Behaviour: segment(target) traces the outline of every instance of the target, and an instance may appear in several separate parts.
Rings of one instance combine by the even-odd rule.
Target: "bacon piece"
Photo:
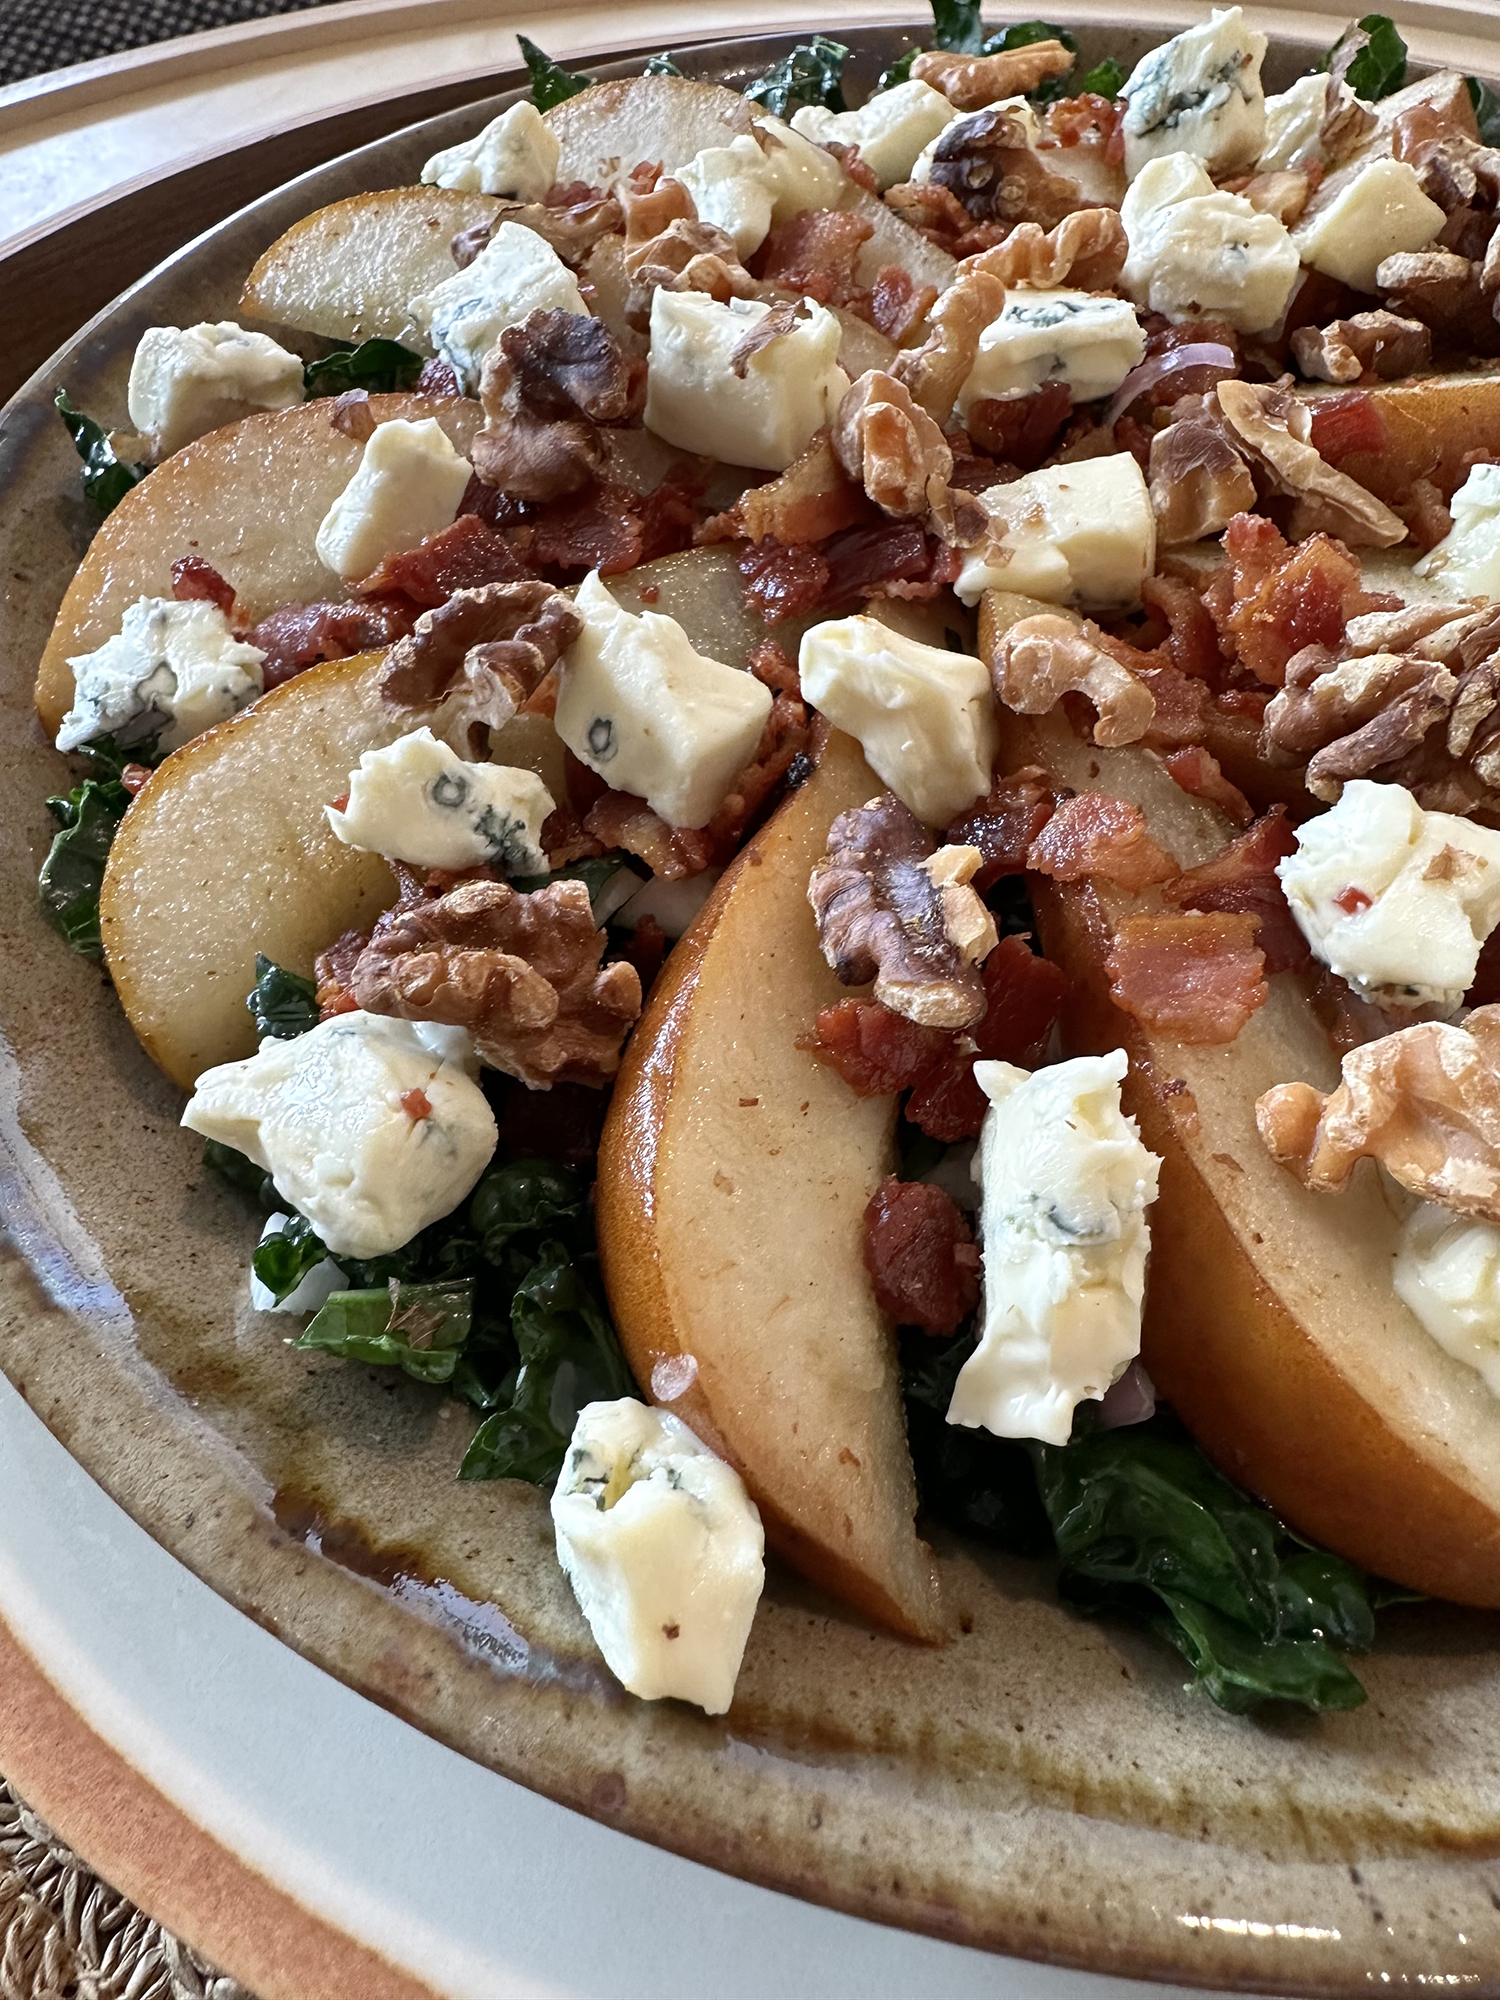
[[[786,549],[774,541],[761,541],[748,546],[736,559],[744,581],[743,597],[747,610],[752,610],[767,624],[777,624],[789,618],[805,616],[821,602],[830,576],[829,563],[819,548],[807,544]]]
[[[245,635],[249,643],[264,651],[263,683],[267,691],[317,663],[389,646],[412,630],[418,608],[403,599],[392,598],[353,603],[322,602],[286,605],[257,624]]]
[[[1322,644],[1334,649],[1341,643],[1349,619],[1376,606],[1363,587],[1358,563],[1342,543],[1320,533],[1290,548],[1273,523],[1261,516],[1240,514],[1230,522],[1224,538],[1226,557],[1202,594],[1226,652],[1264,684],[1278,688],[1283,682],[1289,660],[1306,645]]]
[[[864,1213],[864,1262],[874,1282],[877,1304],[899,1325],[915,1325],[936,1336],[952,1334],[979,1303],[981,1253],[966,1219],[946,1190],[924,1182],[904,1182],[887,1175],[871,1197]]]
[[[1097,876],[1133,891],[1171,879],[1179,872],[1177,863],[1147,833],[1145,814],[1137,804],[1098,792],[1085,792],[1062,800],[1027,855],[1027,869],[1066,883]]]
[[[706,830],[672,827],[641,798],[607,789],[583,816],[583,830],[597,840],[605,851],[621,847],[645,860],[654,874],[666,880],[675,880],[701,872],[713,862],[713,843]]]
[[[1247,828],[1254,817],[1254,811],[1242,792],[1225,777],[1216,757],[1200,745],[1179,747],[1164,757],[1165,768],[1181,789],[1218,807],[1233,824]]]
[[[1029,852],[1053,813],[1055,798],[1042,767],[1028,765],[1004,777],[995,778],[990,793],[944,832],[943,844],[978,848],[983,861],[971,884],[981,895],[1003,876],[1023,873]]]
[[[136,762],[127,762],[121,769],[119,781],[129,795],[133,798],[141,791],[152,775],[152,767]]]
[[[1164,890],[1164,900],[1181,910],[1254,915],[1258,925],[1254,940],[1264,954],[1266,975],[1305,968],[1312,962],[1309,947],[1290,910],[1275,867],[1296,849],[1296,835],[1279,804],[1230,841],[1210,860],[1184,872]]]
[[[1051,382],[1025,396],[1000,399],[981,399],[971,405],[966,416],[969,435],[984,451],[1027,471],[1038,468],[1052,451],[1060,433],[1072,414],[1072,395],[1066,384]]]
[[[901,265],[887,265],[878,272],[870,291],[867,316],[873,325],[899,347],[908,335],[926,316],[938,296],[936,287],[929,285],[920,286]]]
[[[814,1034],[798,1038],[798,1046],[837,1071],[844,1081],[861,1097],[884,1095],[911,1088],[924,1074],[948,1055],[953,1036],[947,1031],[913,1022],[870,1000],[847,999],[819,1010]]]
[[[1007,1061],[1030,1068],[1042,1060],[1068,990],[1065,975],[1050,961],[1033,953],[1023,937],[1012,934],[1002,938],[986,959],[981,973],[989,1004],[985,1016],[962,1036],[948,1036],[948,1051],[917,1082],[906,1105],[906,1116],[931,1136],[949,1144],[978,1135],[989,1103],[973,1077],[973,1063],[978,1059]]]
[[[1210,690],[1203,680],[1190,678],[1170,665],[1142,667],[1136,672],[1151,694],[1156,707],[1151,723],[1142,740],[1151,749],[1173,750],[1203,742],[1209,734],[1211,702]]]
[[[809,712],[799,697],[778,690],[754,756],[734,780],[728,793],[703,831],[710,842],[715,860],[727,860],[737,849],[768,798],[785,777],[796,760],[807,755],[811,732]]]
[[[176,601],[208,601],[217,605],[229,619],[233,619],[236,597],[234,587],[206,560],[193,553],[175,559],[171,567],[172,593]]]
[[[1105,963],[1115,1004],[1154,1030],[1190,1044],[1230,1043],[1268,996],[1264,954],[1254,942],[1259,920],[1253,914],[1212,912],[1171,916],[1144,915],[1127,918],[1118,929]]]
[[[775,639],[767,638],[758,642],[746,658],[747,669],[774,692],[800,698],[802,693],[798,665]]]
[[[1097,93],[1085,92],[1075,96],[1057,100],[1047,107],[1041,144],[1068,148],[1087,143],[1098,143],[1107,163],[1118,164],[1124,159],[1123,102]]]
[[[339,1014],[356,1010],[358,1005],[353,992],[353,969],[369,940],[369,933],[350,929],[344,933],[325,951],[317,955],[314,968],[316,1000],[321,1020],[326,1020]]]
[[[854,276],[854,265],[864,244],[874,232],[867,219],[847,210],[808,209],[775,226],[766,240],[760,259],[760,276],[823,304],[846,303],[861,290]]]
[[[1185,581],[1161,574],[1145,579],[1140,590],[1143,606],[1164,621],[1168,629],[1166,643],[1174,666],[1180,674],[1204,680],[1217,672],[1221,660],[1215,623],[1203,601],[1201,592]]]
[[[887,522],[877,526],[851,528],[829,539],[822,547],[829,571],[822,598],[828,606],[842,605],[862,596],[897,594],[888,587],[899,583],[926,580],[930,566],[929,541],[918,525],[902,522]]]
[[[817,542],[856,523],[874,518],[872,508],[859,486],[852,482],[839,463],[828,430],[820,430],[797,460],[783,474],[745,493],[734,508],[705,524],[701,539],[708,540],[744,535],[754,544],[771,539],[785,547]]]
[[[506,538],[475,514],[465,514],[414,548],[386,556],[376,569],[354,586],[361,596],[380,596],[401,592],[419,604],[430,607],[442,604],[457,591],[491,583],[529,580],[533,574],[517,558]]]
[[[1334,466],[1355,453],[1381,453],[1389,446],[1389,429],[1381,408],[1366,391],[1357,390],[1316,398],[1311,401],[1311,428],[1309,441],[1325,460]]]
[[[568,569],[598,570],[605,575],[621,573],[637,566],[643,560],[646,537],[638,496],[632,489],[605,478],[578,493],[540,508],[535,518],[528,553],[533,564]]]

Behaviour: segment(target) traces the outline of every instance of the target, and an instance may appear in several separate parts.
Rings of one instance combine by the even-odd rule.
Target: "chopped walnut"
[[[851,385],[841,401],[832,432],[832,447],[848,478],[861,485],[882,512],[899,519],[915,519],[944,504],[954,463],[952,452],[937,423],[914,401],[908,388],[889,374],[872,368]]]
[[[1255,1113],[1261,1136],[1273,1157],[1313,1192],[1336,1192],[1346,1187],[1360,1158],[1373,1157],[1405,1188],[1458,1212],[1500,1223],[1500,1005],[1476,1008],[1461,1026],[1430,1020],[1348,1051],[1342,1062],[1342,1083],[1328,1095],[1301,1081],[1277,1086],[1258,1099]]]
[[[334,398],[329,409],[329,421],[332,427],[355,442],[365,443],[377,428],[375,416],[370,406],[370,391],[362,389],[351,389]]]
[[[1048,230],[1073,212],[1091,206],[1074,181],[1051,171],[1042,154],[1031,147],[1026,119],[1010,105],[997,102],[951,124],[936,143],[930,167],[930,184],[947,190],[974,219],[1008,225],[1029,220]]]
[[[371,1012],[471,1029],[480,1061],[538,1090],[563,1081],[600,1087],[616,1074],[624,1034],[640,1013],[642,994],[636,969],[622,960],[600,966],[606,936],[594,923],[587,885],[567,879],[527,895],[502,882],[472,881],[433,900],[399,905],[380,920],[352,975],[357,1004]]]
[[[939,426],[948,420],[959,392],[974,367],[981,332],[1000,315],[1005,300],[1005,283],[988,273],[970,268],[941,293],[929,313],[927,337],[922,346],[899,352],[889,372],[912,393],[913,398]]]
[[[1269,478],[1273,490],[1289,494],[1295,501],[1290,528],[1291,539],[1301,540],[1320,532],[1335,535],[1354,546],[1390,546],[1405,539],[1406,526],[1392,511],[1349,476],[1330,466],[1310,442],[1311,412],[1287,387],[1224,379],[1214,390],[1221,411],[1242,445]]]
[[[960,281],[972,271],[986,272],[1008,287],[1023,286],[1035,289],[1053,289],[1066,286],[1089,291],[1110,290],[1117,285],[1129,249],[1126,232],[1117,209],[1098,207],[1075,210],[1046,232],[1033,220],[1017,224],[999,244],[964,259],[957,270]]]
[[[583,199],[558,208],[543,203],[502,200],[491,218],[455,234],[450,246],[456,264],[463,270],[478,257],[502,223],[510,221],[528,228],[545,239],[568,266],[578,268],[601,238],[621,231],[624,225],[623,207],[617,196],[590,189]]]
[[[1363,312],[1320,328],[1305,325],[1292,332],[1291,345],[1299,368],[1306,378],[1351,385],[1366,378],[1393,379],[1426,367],[1431,359],[1431,330],[1419,320],[1405,318],[1386,310]]]
[[[1004,98],[1029,94],[1046,78],[1068,74],[1075,59],[1060,41],[1049,39],[992,55],[967,55],[936,50],[920,52],[912,62],[910,76],[941,91],[960,111],[975,111],[994,104]]]
[[[603,320],[558,310],[538,310],[521,324],[504,329],[485,361],[479,394],[488,422],[472,443],[471,458],[480,480],[516,499],[543,502],[575,492],[604,474],[610,460],[602,426],[632,423],[645,405],[645,363],[625,356]]]
[[[1016,714],[1047,714],[1067,692],[1083,693],[1099,711],[1092,738],[1100,746],[1113,747],[1139,741],[1151,726],[1156,702],[1146,685],[1094,640],[1098,628],[1049,612],[1023,618],[1009,628],[997,642],[989,667],[997,698]]]
[[[657,289],[703,291],[722,303],[733,297],[757,297],[762,289],[744,268],[731,237],[724,230],[694,218],[690,197],[682,190],[690,214],[675,216],[655,235],[637,243],[627,235],[624,262],[630,285],[624,313],[629,324],[643,331],[649,323],[652,296]]]
[[[531,580],[458,591],[444,603],[423,613],[412,632],[390,650],[380,677],[381,698],[391,706],[426,710],[451,701],[473,722],[500,728],[533,693],[582,630],[582,623],[570,600],[545,582]]]
[[[794,332],[803,319],[799,301],[775,306],[754,324],[738,341],[729,358],[730,372],[739,380],[746,379],[750,362],[756,354]]]
[[[1483,286],[1483,267],[1475,260],[1439,249],[1394,254],[1381,261],[1376,274],[1377,286],[1395,312],[1426,324],[1434,333],[1455,344],[1491,356],[1500,350],[1500,333]]]
[[[1249,175],[1232,183],[1232,189],[1258,211],[1273,215],[1288,228],[1295,226],[1307,204],[1310,192],[1309,176],[1302,171],[1273,170]]]
[[[839,816],[830,828],[828,853],[813,869],[807,894],[816,916],[822,953],[843,984],[874,982],[874,998],[890,1010],[924,1026],[956,1029],[972,1025],[983,1016],[987,999],[976,967],[997,941],[993,920],[969,884],[982,859],[974,848],[936,848],[932,834],[890,792]]]
[[[1152,434],[1149,463],[1149,487],[1160,543],[1167,548],[1220,533],[1236,514],[1253,510],[1257,494],[1252,474],[1221,421],[1213,415],[1181,419]]]

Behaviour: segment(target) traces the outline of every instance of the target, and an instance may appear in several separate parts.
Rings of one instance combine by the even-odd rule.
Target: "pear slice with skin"
[[[862,1099],[797,1044],[823,1006],[847,996],[821,956],[805,888],[835,815],[881,792],[853,740],[834,732],[815,771],[735,862],[669,962],[627,1049],[601,1145],[596,1217],[605,1281],[625,1353],[641,1386],[739,1469],[762,1513],[769,1541],[798,1569],[876,1621],[921,1640],[946,1636],[935,1563],[913,1528],[916,1492],[907,1450],[892,1328],[877,1307],[863,1260],[863,1210],[893,1162],[894,1098]]]

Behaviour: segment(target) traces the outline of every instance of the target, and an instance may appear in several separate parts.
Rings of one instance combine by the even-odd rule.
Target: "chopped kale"
[[[956,53],[977,54],[983,50],[985,39],[981,20],[980,0],[931,0],[934,28],[934,44],[937,49]]]
[[[263,1208],[269,1210],[279,1205],[280,1199],[270,1178],[263,1169],[237,1150],[217,1141],[206,1140],[202,1152],[203,1164],[230,1185],[246,1194]],[[294,1217],[293,1221],[310,1231],[310,1227],[303,1218]],[[320,1242],[318,1246],[319,1257],[324,1254]]]
[[[75,952],[97,959],[102,956],[99,910],[99,896],[110,846],[132,797],[120,778],[127,763],[150,763],[156,759],[152,741],[124,750],[107,735],[81,747],[78,753],[88,761],[92,774],[65,796],[51,797],[45,802],[60,828],[53,840],[38,876],[38,900],[44,915]]]
[[[1407,67],[1407,46],[1390,18],[1372,13],[1344,31],[1316,68],[1341,74],[1355,95],[1369,102],[1379,101],[1403,86]]]
[[[591,86],[594,80],[590,75],[569,72],[551,58],[523,33],[517,37],[530,79],[532,100],[538,109],[544,112]]]
[[[431,1284],[406,1284],[392,1278],[386,1287],[333,1293],[294,1343],[299,1349],[325,1351],[359,1363],[397,1367],[420,1382],[448,1384],[471,1330],[475,1288],[473,1279]]]
[[[821,106],[838,113],[846,109],[842,88],[842,72],[849,53],[849,46],[817,34],[808,42],[799,44],[743,90],[744,98],[759,103],[774,116],[785,120],[800,106]]]
[[[314,982],[277,965],[263,953],[257,952],[255,958],[256,983],[246,999],[246,1006],[251,1015],[259,1038],[293,1039],[317,1026],[320,1017]]]
[[[661,51],[651,57],[644,66],[643,75],[662,75],[680,77],[685,74],[674,60],[669,51]]]
[[[73,406],[66,391],[59,389],[54,399],[55,406],[71,437],[82,464],[81,478],[84,493],[102,516],[109,514],[131,488],[145,477],[152,467],[120,460],[116,455],[102,426]]]
[[[1483,144],[1491,147],[1500,145],[1500,96],[1488,83],[1472,76],[1466,79],[1468,91],[1474,110],[1480,138]]]
[[[915,48],[908,51],[885,69],[879,76],[873,94],[878,94],[904,83],[910,80],[912,66],[919,51]]]
[[[328,1252],[310,1222],[301,1214],[291,1213],[281,1234],[268,1237],[257,1246],[252,1261],[254,1276],[272,1295],[277,1306],[292,1295],[305,1277],[327,1258]],[[247,1160],[244,1165],[259,1173]],[[243,1156],[234,1153],[233,1159],[242,1160]]]
[[[405,390],[415,385],[425,365],[424,357],[392,339],[371,338],[355,346],[342,343],[330,354],[307,363],[304,369],[305,397],[310,400],[337,395],[360,388],[372,394]]]
[[[1107,57],[1087,72],[1078,84],[1079,94],[1092,93],[1111,99],[1117,99],[1128,76],[1127,68],[1113,57]]]

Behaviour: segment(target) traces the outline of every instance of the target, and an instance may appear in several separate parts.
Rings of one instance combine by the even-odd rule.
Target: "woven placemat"
[[[182,35],[329,4],[329,0],[0,0],[0,84]]]
[[[208,1965],[86,1868],[0,1779],[0,2000],[254,2000],[242,1985]]]

